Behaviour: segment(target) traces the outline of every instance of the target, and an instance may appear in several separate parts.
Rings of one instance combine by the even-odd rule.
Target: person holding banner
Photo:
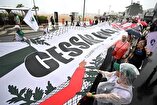
[[[143,60],[147,58],[147,54],[146,47],[145,49],[146,44],[144,40],[142,40],[138,42],[136,48],[135,46],[135,50],[134,48],[133,50],[128,56],[125,60],[125,62],[126,62],[130,63],[134,65],[139,69],[141,67]]]
[[[109,71],[113,71],[113,66],[114,62],[116,62],[120,64],[122,59],[124,59],[127,53],[129,52],[130,48],[130,44],[127,40],[127,36],[125,35],[123,35],[121,40],[119,40],[114,44],[113,45],[114,49],[112,53],[112,58],[111,67]]]
[[[98,73],[101,73],[103,77],[106,77],[107,79],[108,80],[104,82],[100,82],[97,88],[96,94],[92,94],[91,92],[86,93],[86,96],[89,97],[94,98],[95,100],[93,104],[93,105],[97,104],[98,105],[113,105],[130,104],[131,102],[133,97],[133,93],[132,90],[133,86],[132,85],[134,81],[140,73],[139,72],[137,68],[133,65],[128,63],[121,63],[123,64],[114,63],[114,66],[117,71],[111,72],[104,71],[98,70]]]

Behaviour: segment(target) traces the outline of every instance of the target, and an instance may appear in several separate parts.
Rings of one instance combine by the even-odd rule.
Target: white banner
[[[147,46],[146,47],[152,52],[154,52],[157,48],[157,31],[149,33],[148,32],[147,39]]]
[[[28,24],[34,31],[37,31],[39,27],[35,18],[34,17],[33,13],[31,12],[31,8],[27,13],[24,19],[23,19],[27,25]]]
[[[1,82],[0,91],[1,96],[0,101],[0,105],[15,104],[13,105],[25,104],[29,105],[29,104],[38,102],[41,105],[63,105],[75,96],[77,92],[81,91],[84,81],[83,77],[84,79],[87,69],[84,67],[87,66],[92,69],[93,67],[98,69],[101,65],[106,55],[108,48],[116,41],[120,39],[123,34],[128,34],[124,31],[115,30],[107,24],[103,24],[95,26],[91,27],[82,29],[70,29],[58,36],[52,36],[54,37],[49,36],[48,38],[41,37],[33,39],[26,43],[24,42],[16,42],[0,43],[0,49],[6,49],[0,51],[0,84]],[[60,87],[67,82],[67,84],[60,89],[56,87]],[[94,61],[96,63],[90,63]]]

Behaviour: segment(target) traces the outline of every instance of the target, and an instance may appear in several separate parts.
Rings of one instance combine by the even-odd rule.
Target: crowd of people
[[[140,73],[141,70],[145,63],[144,62],[148,57],[152,55],[152,52],[147,48],[146,47],[147,41],[147,37],[148,33],[153,31],[157,31],[157,25],[155,20],[153,24],[148,24],[148,23],[144,25],[140,24],[138,24],[138,20],[133,19],[132,22],[133,23],[137,24],[137,27],[134,27],[134,30],[140,33],[140,37],[136,37],[135,35],[131,34],[128,31],[128,35],[122,35],[122,38],[113,44],[112,49],[113,47],[111,64],[109,67],[108,71],[98,70],[97,71],[102,74],[103,77],[107,78],[107,81],[102,81],[99,83],[95,94],[94,94],[90,92],[86,93],[86,96],[90,98],[94,98],[94,102],[93,105],[113,105],[130,104],[132,100],[133,94],[132,89],[133,85],[132,87],[134,81]],[[129,21],[131,20],[126,20]]]

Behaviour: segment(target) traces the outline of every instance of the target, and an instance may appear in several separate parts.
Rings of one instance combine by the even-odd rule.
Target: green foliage
[[[78,95],[85,96],[87,92],[89,92],[91,88],[91,85],[89,86],[85,89],[83,89],[83,91],[75,93]]]
[[[6,102],[10,103],[8,104],[15,103],[16,103],[20,101],[25,102],[20,105],[30,105],[32,103],[36,102],[41,99],[42,99],[43,95],[45,94],[47,95],[55,89],[57,88],[55,87],[53,87],[50,82],[49,80],[48,82],[48,86],[46,86],[47,90],[46,89],[44,94],[44,90],[40,89],[42,88],[37,87],[36,86],[35,91],[33,94],[33,90],[24,88],[23,89],[19,91],[20,90],[16,87],[18,86],[9,85],[8,88],[8,90],[12,96],[13,95],[15,96]]]
[[[97,71],[92,70],[95,69],[99,69],[102,64],[104,60],[104,59],[101,55],[100,53],[96,58],[97,59],[92,59],[92,62],[90,62],[91,66],[87,66],[85,67],[91,70],[87,71],[86,72],[86,77],[82,78],[89,83],[87,87],[80,92],[76,93],[78,95],[85,96],[87,92],[89,92],[93,83],[94,82],[97,75],[98,74]]]
[[[99,73],[96,71],[86,71],[86,74],[91,76],[94,77]]]
[[[15,25],[14,16],[14,14],[12,13],[7,14],[9,13],[0,13],[0,25],[4,25],[4,22],[6,26],[6,24],[9,25]],[[47,16],[38,16],[37,15],[39,24],[48,23]],[[23,20],[26,14],[25,15],[23,11],[21,11],[21,15],[19,15],[20,21],[21,19],[21,24],[26,24]],[[23,8],[23,5],[22,4],[18,4],[17,7],[18,8],[20,8],[22,6]],[[35,18],[37,17],[35,16],[34,16]],[[8,20],[5,20],[6,19]]]
[[[69,81],[71,78],[70,76],[67,77]]]
[[[22,4],[17,4],[16,8],[20,8],[25,6]]]
[[[39,24],[46,23],[48,23],[47,17],[45,16],[38,16],[38,18]]]
[[[35,93],[33,93],[34,100],[36,100],[36,101],[41,99],[44,93],[43,90],[37,87],[36,86]]]
[[[94,83],[95,77],[85,77],[84,79],[87,81],[92,83],[93,81]]]
[[[35,6],[31,9],[33,9],[36,10],[34,9],[39,10],[39,7],[37,6]]]
[[[49,80],[48,82],[48,86],[46,86],[47,90],[45,90],[45,94],[47,95],[55,89],[57,88],[55,86],[54,88],[50,82]]]
[[[27,89],[26,93],[24,95],[26,101],[30,101],[30,97],[31,98],[33,94],[31,89]]]
[[[8,86],[9,92],[13,95],[18,95],[18,90],[16,86],[14,88],[13,84],[11,87],[10,85]]]
[[[31,104],[33,101],[30,100],[32,91],[29,88],[28,90],[26,88],[22,89],[20,92],[19,91],[16,86],[10,85],[8,86],[9,91],[12,95],[15,95],[15,97],[13,97],[13,98],[7,101],[10,105],[11,103],[15,103],[24,100],[26,101],[26,103],[30,103]],[[23,97],[23,94],[24,94],[24,97]],[[26,90],[27,90],[27,91]],[[25,93],[26,92],[26,93]],[[25,94],[24,93],[25,93]]]
[[[86,66],[86,68],[93,69],[99,69],[102,64],[104,60],[105,59],[101,57],[101,54],[97,56],[96,59],[92,59],[92,62],[89,63],[93,65],[91,66]]]

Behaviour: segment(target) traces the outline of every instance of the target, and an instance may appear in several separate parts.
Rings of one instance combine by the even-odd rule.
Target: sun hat
[[[119,72],[130,71],[130,73],[134,74],[135,75],[140,75],[139,71],[138,70],[133,64],[127,63],[121,63],[120,66],[119,70],[121,71]]]
[[[20,26],[19,25],[15,25],[14,28],[15,29],[20,29]]]
[[[130,72],[136,74],[134,75],[139,75],[140,74],[138,70],[133,64],[128,63],[124,63],[118,64],[120,63],[115,62],[113,66],[114,66],[114,69],[121,72],[126,71],[132,71]]]
[[[125,75],[125,76],[127,79],[128,86],[129,85],[133,83],[133,82],[137,77],[137,75],[141,75],[140,74],[137,68],[132,64],[128,63],[124,63],[118,64],[119,63],[114,63],[114,68],[118,71]]]

